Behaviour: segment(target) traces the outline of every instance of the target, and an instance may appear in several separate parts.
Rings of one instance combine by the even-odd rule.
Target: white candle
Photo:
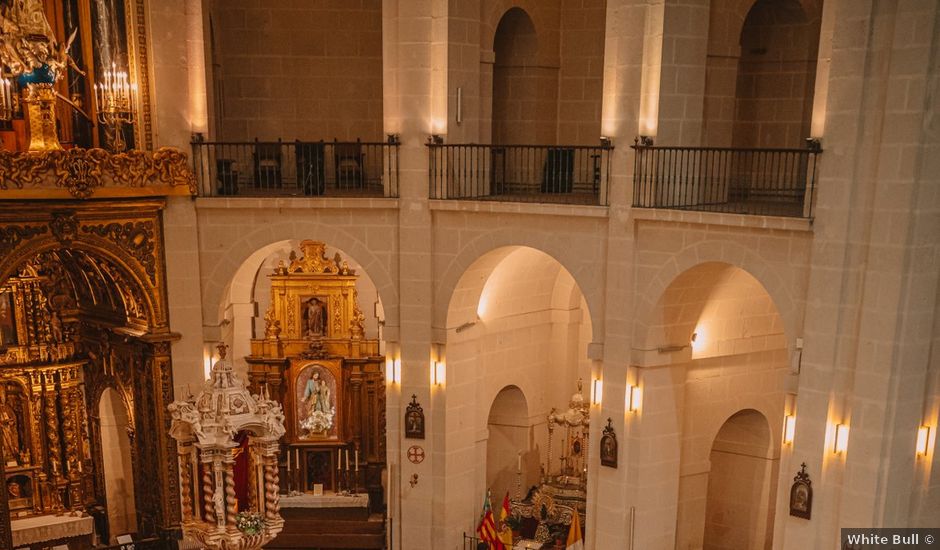
[[[517,471],[520,472],[521,472],[522,457],[521,451],[518,455],[517,466]]]
[[[349,461],[348,448],[345,452],[345,462],[346,470],[348,473],[349,469]]]
[[[342,468],[342,449],[338,449],[337,452],[337,469],[339,472]]]
[[[291,469],[291,455],[288,449],[287,458],[287,472],[289,473]]]
[[[355,471],[358,472],[359,468],[358,469],[359,464],[358,455],[358,449],[356,449],[355,452]]]

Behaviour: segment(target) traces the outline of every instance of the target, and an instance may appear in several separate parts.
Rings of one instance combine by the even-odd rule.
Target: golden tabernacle
[[[289,263],[281,262],[271,276],[271,305],[265,315],[264,338],[252,339],[252,355],[247,358],[251,388],[254,393],[266,392],[284,406],[286,430],[284,439],[282,492],[369,492],[371,509],[380,509],[383,501],[381,474],[385,464],[385,392],[379,341],[364,338],[364,318],[357,301],[356,283],[358,276],[341,257],[326,258],[324,242],[306,240],[301,243],[301,256],[291,253]]]

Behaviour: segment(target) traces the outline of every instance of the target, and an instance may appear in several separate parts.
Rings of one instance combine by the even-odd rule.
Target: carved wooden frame
[[[170,419],[166,409],[173,400],[170,342],[179,337],[169,330],[162,224],[161,214],[165,204],[161,198],[140,200],[85,203],[49,201],[41,204],[12,202],[0,208],[0,285],[16,274],[18,268],[28,260],[43,252],[60,249],[80,250],[95,258],[106,260],[118,272],[128,291],[135,290],[143,301],[140,324],[126,330],[142,346],[130,385],[135,418],[134,461],[135,471],[145,473],[135,478],[138,507],[138,529],[141,533],[173,530],[179,527],[180,511],[176,445],[169,435]],[[89,397],[101,391],[94,386],[102,381],[87,381],[86,405],[94,402]]]

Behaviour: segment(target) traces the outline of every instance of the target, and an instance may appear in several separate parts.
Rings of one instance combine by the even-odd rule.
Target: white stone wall
[[[184,338],[173,347],[177,387],[201,365],[201,341],[250,336],[250,328],[226,325],[226,300],[251,293],[259,267],[282,241],[317,238],[351,256],[370,277],[385,309],[387,353],[402,361],[402,385],[389,388],[387,419],[395,548],[451,548],[476,520],[486,476],[486,423],[492,401],[503,386],[517,384],[526,396],[533,431],[543,407],[563,405],[574,373],[604,380],[604,403],[591,409],[598,419],[610,417],[621,442],[619,468],[600,468],[595,445],[590,448],[587,548],[694,549],[704,528],[707,457],[721,423],[742,408],[754,408],[767,418],[773,444],[768,458],[778,463],[772,504],[773,548],[835,548],[840,526],[930,525],[938,515],[937,452],[918,459],[912,447],[920,423],[937,428],[940,393],[937,358],[939,165],[936,108],[939,6],[932,0],[826,0],[830,23],[816,85],[828,99],[815,98],[813,118],[825,121],[815,220],[631,209],[634,136],[651,125],[676,142],[711,136],[718,126],[701,124],[713,107],[703,68],[686,55],[708,51],[707,1],[608,0],[605,19],[601,131],[614,139],[608,207],[428,201],[425,137],[434,130],[486,142],[490,125],[485,89],[492,89],[492,57],[478,45],[491,43],[498,17],[514,4],[528,10],[537,29],[549,24],[531,2],[383,1],[383,130],[401,134],[401,199],[206,199],[171,205],[166,218],[171,324]],[[581,318],[529,314],[476,325],[456,340],[453,328],[475,320],[479,294],[510,247],[525,247],[548,255],[571,279],[556,279],[552,302],[575,295]],[[428,416],[427,460],[419,466],[406,462],[399,424],[405,399],[416,393]],[[788,516],[789,485],[800,463],[806,462],[815,491],[812,521]],[[718,324],[705,332],[703,350],[658,351],[661,346],[683,345],[704,315]],[[443,353],[449,371],[445,386],[431,387],[428,368],[434,353]],[[637,413],[623,411],[627,383],[640,385],[644,402]],[[851,427],[847,454],[831,452],[836,423]],[[796,413],[796,437],[792,446],[780,443],[783,414]],[[720,263],[751,279],[707,279],[705,270]],[[683,313],[682,282],[692,272],[698,299]],[[534,382],[537,363],[562,365],[561,374]],[[455,125],[455,83],[463,86],[465,123]],[[729,7],[742,22],[750,1]]]

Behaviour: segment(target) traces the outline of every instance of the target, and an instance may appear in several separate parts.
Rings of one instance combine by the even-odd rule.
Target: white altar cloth
[[[332,493],[328,493],[321,496],[317,496],[310,494],[304,494],[289,496],[282,495],[279,500],[280,508],[335,508],[368,507],[369,499],[368,494],[344,495]]]
[[[12,539],[14,548],[59,539],[89,535],[93,532],[94,526],[92,517],[60,516],[47,515],[11,520]]]

